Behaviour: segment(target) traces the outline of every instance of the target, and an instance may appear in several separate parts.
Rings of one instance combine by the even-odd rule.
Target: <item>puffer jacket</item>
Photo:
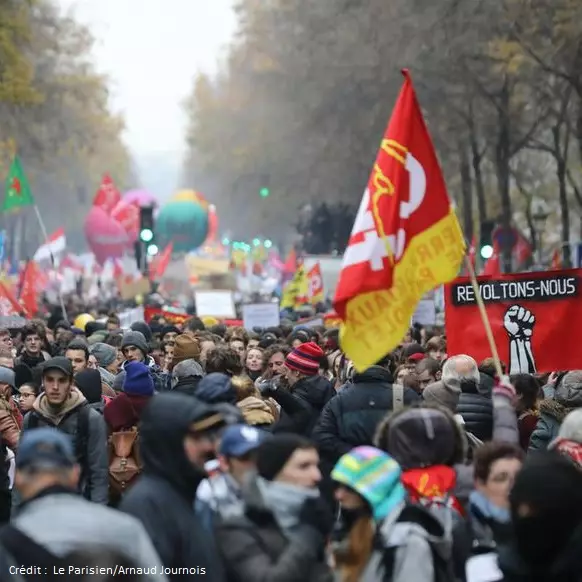
[[[73,388],[67,401],[57,414],[49,406],[45,394],[41,393],[33,405],[33,409],[25,415],[23,425],[23,431],[35,427],[53,427],[71,436],[81,469],[80,491],[88,499],[94,502],[106,504],[108,500],[109,479],[107,441],[107,430],[103,416],[98,412],[89,408],[87,401],[78,388]],[[88,431],[86,443],[80,443],[79,436],[80,414],[87,414],[87,421]],[[89,409],[85,412],[81,412],[84,407]]]
[[[373,444],[373,439],[377,425],[393,408],[393,378],[388,370],[379,366],[373,366],[364,372],[354,376],[353,383],[349,385],[329,401],[324,408],[312,435],[312,437],[318,446],[320,454],[334,465],[341,456],[357,446]],[[409,388],[404,388],[404,405],[408,406],[420,400],[419,394]]]
[[[457,407],[457,413],[462,417],[465,424],[465,430],[471,433],[482,441],[491,441],[493,433],[493,403],[491,395],[491,391],[493,380],[485,374],[481,374],[481,380],[479,384],[469,380],[463,380],[460,385],[461,389],[461,393]]]

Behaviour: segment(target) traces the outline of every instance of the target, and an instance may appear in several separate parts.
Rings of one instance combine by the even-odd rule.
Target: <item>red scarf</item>
[[[450,467],[442,465],[436,465],[431,467],[414,469],[406,471],[402,474],[402,482],[408,493],[411,501],[429,506],[433,504],[442,505],[450,507],[457,511],[462,517],[465,513],[461,504],[453,494],[454,489],[456,485],[456,471]]]

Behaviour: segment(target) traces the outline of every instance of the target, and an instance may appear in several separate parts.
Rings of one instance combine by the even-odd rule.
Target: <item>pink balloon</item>
[[[124,252],[131,244],[130,239],[128,234],[122,225],[114,219],[106,214],[101,208],[93,206],[86,217],[85,224],[85,235],[91,249],[99,263],[102,264],[109,258],[118,258],[122,256]]]
[[[145,190],[134,189],[127,192],[123,195],[123,200],[130,204],[135,204],[140,207],[153,205],[157,207],[158,206],[158,202],[152,194]]]

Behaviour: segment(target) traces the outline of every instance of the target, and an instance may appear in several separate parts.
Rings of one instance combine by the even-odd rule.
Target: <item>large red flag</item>
[[[0,316],[7,316],[18,315],[24,311],[18,302],[12,291],[7,284],[0,282]]]
[[[162,278],[165,273],[170,262],[173,250],[173,244],[171,241],[160,254],[154,258],[150,265],[149,270],[150,276],[150,280],[158,280]]]
[[[342,320],[341,341],[343,350],[353,361],[358,370],[364,370],[378,361],[401,341],[408,328],[417,304],[425,293],[456,277],[465,252],[465,245],[458,221],[449,199],[436,155],[421,112],[409,73],[404,71],[405,79],[380,148],[361,203],[344,257],[334,302],[335,309]]]

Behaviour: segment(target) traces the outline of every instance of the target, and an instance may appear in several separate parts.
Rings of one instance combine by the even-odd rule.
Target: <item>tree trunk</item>
[[[556,171],[559,188],[559,198],[561,213],[561,242],[563,246],[563,266],[569,269],[572,265],[571,256],[569,243],[570,239],[570,222],[566,172],[567,168],[567,163],[565,157],[567,154],[567,146],[564,148],[565,152],[563,155],[560,140],[560,128],[557,126],[552,129],[556,161]]]
[[[496,174],[502,210],[500,223],[504,233],[502,250],[503,266],[503,272],[511,272],[512,268],[512,245],[508,243],[511,229],[512,209],[510,194],[510,121],[508,112],[509,110],[509,88],[506,80],[500,95],[498,119],[498,132],[495,155]]]
[[[462,209],[464,235],[466,240],[471,242],[473,235],[473,204],[472,181],[470,164],[468,154],[468,150],[467,146],[464,142],[460,142],[458,146],[459,150],[460,173],[461,181]]]
[[[482,169],[481,170],[482,155],[479,150],[479,146],[475,128],[472,119],[469,124],[470,134],[470,139],[472,158],[472,165],[474,177],[477,201],[479,220],[484,222],[487,218],[487,209]]]

